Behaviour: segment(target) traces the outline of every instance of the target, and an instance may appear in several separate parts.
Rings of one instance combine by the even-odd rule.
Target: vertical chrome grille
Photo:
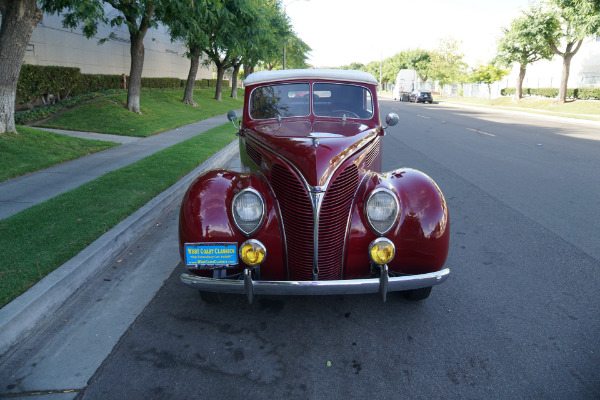
[[[310,198],[304,185],[298,180],[294,174],[279,164],[275,164],[272,169],[271,183],[279,204],[283,220],[287,246],[287,254],[290,280],[312,280],[313,255],[314,245],[313,222],[313,213]]]
[[[303,183],[290,171],[276,163],[272,168],[271,183],[278,200],[282,215],[287,244],[289,275],[289,280],[313,280],[314,230],[313,210],[309,195]],[[346,229],[350,214],[353,196],[357,189],[359,180],[357,167],[352,163],[342,171],[334,181],[330,183],[323,200],[319,217],[318,242],[318,256],[319,280],[333,280],[342,278],[343,257]]]
[[[319,251],[318,255],[319,275],[319,280],[333,280],[342,278],[343,254],[346,230],[350,214],[350,210],[353,198],[358,186],[358,171],[355,165],[351,164],[334,180],[328,188],[322,203],[319,221]]]

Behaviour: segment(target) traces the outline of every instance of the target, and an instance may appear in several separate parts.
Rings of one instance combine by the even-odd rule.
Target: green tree
[[[355,62],[348,65],[343,66],[339,67],[340,69],[349,70],[363,70],[365,66],[361,63],[357,63]]]
[[[451,38],[441,39],[438,49],[434,51],[430,54],[430,60],[426,68],[425,72],[429,78],[443,85],[451,83],[458,83],[464,81],[466,75],[465,72],[467,65],[462,61],[464,56],[460,49],[459,42]]]
[[[280,6],[279,2],[272,0],[268,0],[260,3],[258,15],[254,22],[253,30],[248,37],[249,41],[244,47],[241,61],[243,65],[245,77],[253,73],[257,65],[261,62],[275,65],[277,61],[281,59],[286,39],[291,28],[289,21]]]
[[[14,117],[17,84],[27,45],[35,27],[42,17],[42,13],[38,7],[36,0],[0,0],[0,13],[2,18],[0,28],[0,134],[7,132],[16,132]]]
[[[222,97],[222,91],[223,77],[226,70],[233,67],[243,55],[243,50],[249,38],[254,36],[247,30],[254,25],[254,20],[260,17],[256,14],[259,9],[257,0],[221,0],[219,3],[215,2],[212,12],[215,18],[204,22],[201,29],[208,35],[208,41],[203,50],[209,58],[205,63],[213,62],[217,70],[217,82],[215,92],[215,99],[220,101]]]
[[[546,17],[542,10],[538,6],[534,6],[522,15],[511,22],[510,28],[502,28],[503,35],[498,43],[498,52],[496,61],[508,67],[514,63],[519,63],[519,75],[516,87],[516,99],[522,99],[522,87],[528,65],[536,61],[544,59],[550,60],[554,54],[550,46],[545,38],[545,34],[551,26],[547,26],[553,22]]]
[[[432,57],[432,52],[425,50],[417,48],[418,49],[409,50],[405,52],[405,56],[407,64],[407,68],[416,70],[418,77],[424,82],[428,80],[429,76],[429,67]]]
[[[191,2],[187,0],[172,1],[171,7],[163,7],[157,10],[159,19],[168,27],[172,40],[179,40],[185,43],[187,50],[186,55],[190,60],[190,65],[182,102],[189,105],[198,106],[194,100],[193,95],[194,86],[203,49],[208,46],[208,35],[202,28],[206,23],[215,25],[217,16],[214,11],[220,3],[219,0],[208,0]]]
[[[485,83],[488,87],[488,99],[491,98],[491,85],[494,83],[499,81],[510,72],[497,66],[492,63],[487,63],[489,64],[481,65],[481,64],[473,70],[470,76],[470,81],[476,83]]]
[[[148,29],[157,25],[155,11],[157,7],[166,7],[170,5],[170,0],[39,0],[42,10],[49,13],[59,13],[64,14],[63,25],[69,28],[74,28],[81,24],[83,28],[84,35],[88,38],[94,37],[100,24],[110,24],[110,26],[120,26],[125,25],[129,31],[131,59],[127,100],[127,110],[140,114],[140,102],[141,82],[145,51],[143,41]],[[106,12],[104,5],[109,5],[119,13]],[[100,43],[110,38],[101,38]]]
[[[600,33],[600,5],[598,0],[548,0],[547,5],[549,9],[546,26],[548,27],[546,34],[547,40],[552,50],[563,59],[561,80],[557,102],[562,103],[566,103],[567,86],[570,70],[571,61],[574,56],[579,50],[585,38]],[[564,45],[564,50],[559,49],[560,44]]]
[[[310,46],[304,42],[301,38],[300,39],[294,31],[290,31],[286,45],[286,50],[287,54],[286,59],[286,68],[293,69],[299,69],[310,68],[306,61],[311,50],[312,50]]]

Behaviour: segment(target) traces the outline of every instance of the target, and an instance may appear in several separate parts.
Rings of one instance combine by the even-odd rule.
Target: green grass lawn
[[[142,159],[128,166],[112,172],[61,195],[0,221],[0,308],[8,303],[72,257],[158,194],[166,189],[210,156],[235,139],[234,128],[228,123]]]
[[[238,90],[238,99],[233,99],[224,91],[222,101],[214,101],[214,89],[194,90],[194,99],[198,104],[197,108],[182,103],[183,90],[175,91],[170,90],[160,91],[142,91],[140,105],[142,114],[135,114],[126,109],[126,93],[121,93],[100,97],[58,115],[39,125],[43,127],[114,134],[120,135],[146,137],[161,132],[227,112],[228,110],[241,108],[243,104],[243,90]]]
[[[0,134],[0,182],[28,173],[45,168],[116,146],[117,143],[78,138],[42,131],[32,128],[17,126],[18,133],[8,133]]]
[[[523,111],[533,112],[574,118],[594,120],[600,120],[600,101],[596,100],[581,100],[569,101],[564,104],[556,104],[555,99],[551,99],[532,97],[527,97],[517,101],[510,97],[503,97],[489,100],[478,98],[458,97],[448,98],[446,97],[439,100],[443,102],[454,102],[485,106],[491,106],[495,108],[510,109],[517,109]]]

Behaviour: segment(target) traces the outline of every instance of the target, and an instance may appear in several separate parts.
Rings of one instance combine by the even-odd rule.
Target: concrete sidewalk
[[[212,156],[199,166],[95,241],[88,247],[44,278],[16,299],[0,309],[0,364],[4,363],[7,353],[18,350],[18,344],[27,339],[29,335],[53,317],[57,310],[76,292],[107,266],[114,262],[114,257],[142,237],[160,221],[162,215],[177,207],[189,186],[197,176],[211,169],[225,168],[240,172],[241,168],[237,141],[233,142]],[[140,158],[139,154],[149,154],[169,146],[201,132],[211,125],[220,125],[226,121],[225,116],[218,116],[203,124],[197,123],[193,129],[183,129],[187,132],[180,136],[163,138],[153,146],[144,146],[143,152],[131,157],[129,162],[133,162]],[[157,284],[150,288],[146,287],[147,296],[140,299],[137,305],[139,313],[160,287],[161,279],[155,279],[149,274],[152,281]],[[122,325],[126,329],[138,314],[129,314],[133,319]],[[115,343],[111,342],[110,346],[101,350],[108,353]],[[56,178],[69,179],[69,170],[63,175]],[[104,165],[97,168],[100,175],[103,169],[112,166]],[[162,268],[166,274],[165,279],[172,270]],[[85,177],[93,175],[89,174],[80,178],[85,182]],[[118,340],[121,333],[113,338]],[[81,175],[76,170],[71,173]],[[175,256],[175,266],[179,261]]]
[[[219,115],[208,119],[187,125],[146,138],[117,137],[110,135],[52,130],[54,132],[92,139],[116,141],[122,145],[71,161],[0,183],[0,219],[6,218],[34,205],[38,204],[67,191],[71,190],[108,172],[121,168],[159,151],[227,122],[226,115]],[[232,126],[232,139],[235,130]]]

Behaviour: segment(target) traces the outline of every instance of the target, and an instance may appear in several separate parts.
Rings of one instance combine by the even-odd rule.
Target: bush
[[[79,68],[51,66],[27,65],[23,65],[21,71],[17,85],[17,96],[21,104],[33,102],[39,97],[43,98],[45,102],[48,98],[49,94],[53,94],[57,100],[68,97],[81,89],[81,74]]]
[[[570,98],[582,100],[600,100],[600,88],[595,88],[577,88],[567,89],[567,98]],[[523,96],[537,96],[549,98],[554,98],[558,97],[559,88],[523,88]],[[516,92],[516,88],[506,88],[501,90],[501,94],[504,96],[513,96]]]

